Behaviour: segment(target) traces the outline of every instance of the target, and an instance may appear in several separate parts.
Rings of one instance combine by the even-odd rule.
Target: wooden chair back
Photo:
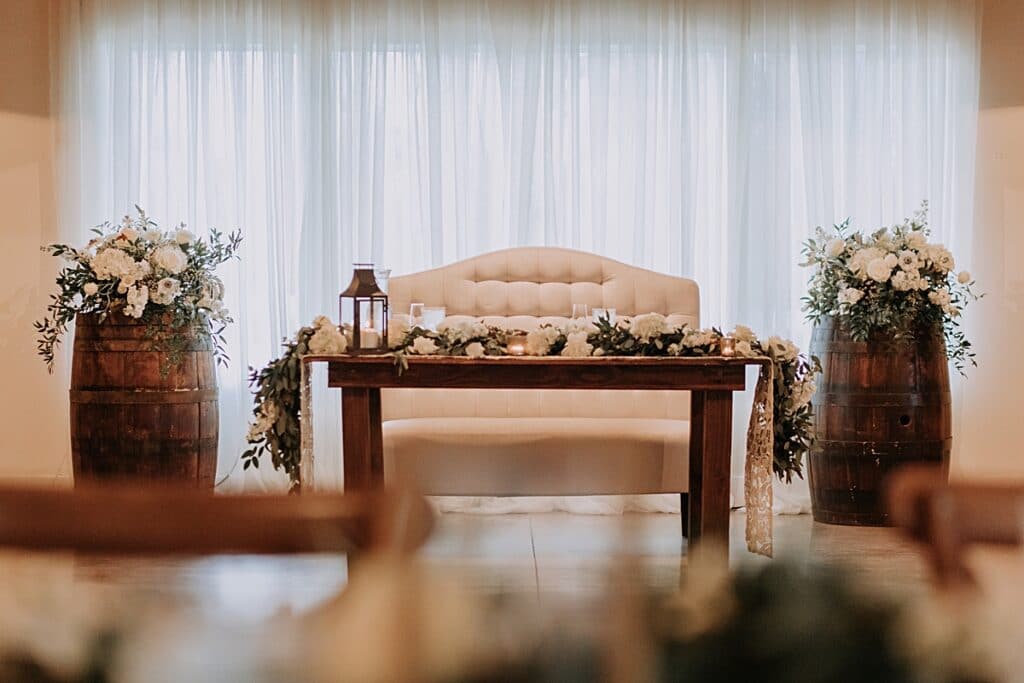
[[[964,561],[965,549],[972,544],[1020,545],[1024,540],[1024,484],[973,483],[967,482],[948,483],[945,474],[939,467],[909,467],[892,474],[888,482],[887,498],[892,524],[906,530],[911,536],[927,545],[937,580],[944,585],[973,583],[973,579]]]
[[[0,487],[0,547],[110,554],[185,555],[245,553],[267,554],[369,550],[408,553],[421,546],[433,526],[433,512],[422,496],[396,491],[336,494],[278,495],[215,495],[211,492],[154,486],[97,485],[71,490]]]

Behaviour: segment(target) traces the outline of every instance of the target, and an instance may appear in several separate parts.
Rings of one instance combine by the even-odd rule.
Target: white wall
[[[0,436],[0,478],[48,478],[70,473],[70,449],[68,437],[67,374],[48,377],[43,363],[35,354],[32,321],[40,316],[52,287],[55,268],[52,258],[41,254],[38,246],[55,240],[52,120],[49,107],[49,16],[47,0],[19,0],[15,2],[0,2]]]
[[[966,312],[969,334],[976,342],[980,368],[971,370],[964,386],[962,433],[958,435],[960,456],[953,471],[974,476],[1024,478],[1024,3],[1019,0],[986,0],[984,10],[981,63],[980,106],[976,172],[975,231],[971,268],[986,296]]]

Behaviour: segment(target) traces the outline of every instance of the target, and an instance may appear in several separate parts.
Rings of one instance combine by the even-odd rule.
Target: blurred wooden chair
[[[931,467],[909,467],[892,474],[887,485],[887,500],[892,524],[906,530],[911,536],[927,545],[938,582],[944,585],[971,584],[975,581],[964,561],[966,547],[975,544],[1021,545],[1024,540],[1024,483],[1008,484],[958,482],[948,483],[942,469]]]
[[[257,554],[372,551],[409,554],[423,543],[433,526],[433,513],[424,497],[401,491],[335,494],[279,495],[220,495],[196,490],[124,484],[86,487],[70,490],[0,487],[0,547],[106,554],[187,555],[248,553]]]

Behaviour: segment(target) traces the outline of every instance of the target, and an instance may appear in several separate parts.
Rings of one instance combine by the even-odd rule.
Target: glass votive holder
[[[506,338],[506,353],[511,356],[522,356],[526,355],[526,348],[527,334],[509,334]]]
[[[720,355],[724,357],[733,357],[736,355],[735,340],[734,338],[727,336],[723,336],[720,341]]]

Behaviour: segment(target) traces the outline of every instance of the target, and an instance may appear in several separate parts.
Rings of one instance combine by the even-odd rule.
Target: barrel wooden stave
[[[823,375],[813,404],[817,437],[809,455],[809,476],[814,517],[818,521],[837,524],[878,525],[887,523],[887,515],[881,495],[887,474],[903,465],[922,462],[948,465],[952,441],[952,420],[948,370],[944,344],[940,331],[914,341],[893,339],[890,335],[878,334],[863,342],[853,341],[841,325],[830,319],[815,328],[810,351],[822,361]]]
[[[203,488],[213,488],[216,469],[218,431],[217,385],[212,348],[208,339],[195,338],[183,353],[181,363],[160,374],[166,354],[153,350],[152,341],[146,336],[146,325],[117,314],[99,324],[97,316],[79,316],[76,326],[70,398],[73,465],[76,481],[91,479],[140,479],[170,481]]]

